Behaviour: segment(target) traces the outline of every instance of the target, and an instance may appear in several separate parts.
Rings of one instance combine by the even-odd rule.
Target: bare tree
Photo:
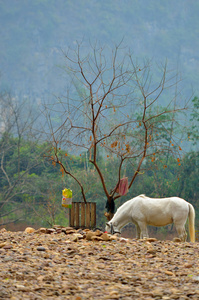
[[[24,154],[22,155],[23,148],[25,143],[29,143],[29,150],[34,149],[38,142],[35,133],[33,133],[33,125],[35,122],[37,117],[33,115],[33,110],[27,105],[27,101],[25,100],[20,104],[19,100],[13,97],[8,93],[2,93],[0,97],[0,114],[1,118],[0,131],[0,183],[1,187],[0,196],[0,226],[15,222],[21,219],[24,215],[25,203],[18,200],[21,196],[30,192],[30,189],[28,176],[31,170],[38,165],[41,161],[40,155],[36,156],[29,161],[28,157],[24,163]]]
[[[178,139],[173,130],[174,122],[178,121],[177,114],[186,108],[187,103],[181,98],[179,103],[176,91],[177,81],[177,76],[167,69],[167,62],[155,69],[151,61],[136,62],[131,52],[127,52],[120,43],[110,51],[95,44],[89,53],[85,53],[85,49],[81,43],[75,49],[64,52],[66,63],[66,69],[70,79],[67,96],[58,98],[54,106],[49,109],[45,108],[45,113],[51,129],[53,155],[48,155],[54,164],[60,164],[62,172],[74,178],[80,186],[83,199],[86,203],[86,194],[80,178],[76,178],[73,173],[62,160],[60,154],[61,149],[66,151],[66,157],[69,153],[80,155],[84,152],[88,153],[88,159],[98,174],[105,194],[107,198],[108,212],[105,216],[109,219],[113,216],[112,203],[121,195],[117,195],[117,188],[124,173],[126,166],[132,165],[132,173],[127,187],[130,189],[137,175],[142,172],[143,161],[148,157],[153,161],[161,154],[171,152],[178,155],[181,148],[177,147]],[[102,154],[105,160],[115,157],[118,163],[115,173],[115,184],[111,188],[107,186],[105,175],[100,167],[99,158]],[[59,123],[55,124],[51,119],[52,112],[59,117]],[[176,144],[174,148],[170,145]]]

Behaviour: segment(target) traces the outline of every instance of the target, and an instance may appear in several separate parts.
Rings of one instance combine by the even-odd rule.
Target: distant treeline
[[[62,188],[71,188],[73,192],[73,200],[78,201],[83,201],[79,187],[72,178],[62,175],[58,166],[52,164],[45,156],[50,150],[48,143],[41,144],[25,139],[21,139],[19,145],[19,139],[4,133],[0,140],[1,158],[0,181],[0,224],[5,226],[13,222],[22,221],[33,226],[51,226],[55,224],[67,225],[67,210],[61,206]],[[196,225],[199,226],[199,190],[198,179],[199,151],[191,151],[185,155],[178,161],[171,157],[165,158],[165,156],[155,162],[150,159],[145,162],[144,169],[137,178],[132,188],[127,195],[116,200],[116,208],[125,201],[140,194],[145,194],[150,197],[163,197],[176,196],[181,197],[193,204],[196,210]],[[68,155],[63,157],[69,168],[73,168],[73,172],[81,181],[84,185],[88,201],[96,201],[97,205],[97,226],[104,226],[105,219],[104,215],[106,199],[103,193],[100,181],[96,172],[92,168],[88,168],[86,152],[79,156]],[[100,157],[100,164],[110,189],[115,187],[114,165],[115,163],[114,159],[107,159]],[[130,176],[131,172],[131,164],[126,169],[126,177]]]

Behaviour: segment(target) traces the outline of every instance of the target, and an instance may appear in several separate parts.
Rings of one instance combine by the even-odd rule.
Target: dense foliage
[[[54,165],[43,157],[43,153],[48,148],[46,144],[38,144],[33,147],[30,141],[23,140],[21,144],[20,153],[20,168],[18,171],[18,156],[16,152],[17,139],[13,137],[9,136],[6,141],[10,146],[4,158],[4,167],[13,187],[9,195],[9,199],[1,209],[1,224],[5,224],[17,220],[22,220],[26,223],[36,226],[49,226],[56,223],[66,225],[68,221],[67,209],[61,207],[62,188],[69,187],[73,190],[73,200],[78,201],[82,201],[79,186],[72,179],[62,175],[58,167]],[[132,188],[126,196],[119,199],[115,202],[117,207],[130,198],[143,193],[152,197],[159,197],[178,196],[183,198],[193,204],[196,210],[196,223],[199,227],[199,200],[198,173],[199,157],[198,152],[190,152],[183,156],[180,164],[171,157],[168,159],[167,164],[163,163],[164,157],[156,163],[150,160],[146,161],[145,166],[145,171],[138,176]],[[94,169],[88,168],[86,161],[86,155],[80,156],[68,156],[64,158],[68,164],[75,172],[76,176],[82,179],[85,186],[86,194],[88,200],[97,202],[97,226],[103,226],[105,219],[103,215],[105,208],[105,204],[106,200],[102,191],[101,183]],[[105,176],[106,181],[110,183],[110,187],[114,185],[114,160],[102,158],[100,164]],[[9,183],[1,168],[0,173],[0,205],[6,200],[4,191],[9,190]],[[1,150],[5,139],[5,134],[1,139],[0,144]],[[126,170],[126,175],[130,174],[131,170],[129,165]],[[27,164],[32,167],[27,169]]]
[[[12,223],[22,222],[36,227],[43,226],[51,226],[57,223],[64,225],[68,225],[68,210],[61,206],[62,189],[70,187],[73,191],[73,201],[82,201],[82,195],[78,184],[70,177],[65,175],[59,165],[57,165],[49,158],[52,152],[52,146],[46,142],[41,142],[37,135],[33,135],[33,131],[31,125],[33,121],[29,113],[25,114],[21,106],[11,102],[8,110],[9,99],[5,95],[1,95],[1,107],[4,119],[4,127],[1,127],[0,140],[0,159],[1,163],[0,170],[0,226],[8,226]],[[147,157],[145,162],[128,194],[116,200],[116,207],[118,207],[127,200],[140,194],[145,194],[150,197],[161,197],[178,196],[183,198],[193,204],[196,210],[196,226],[198,229],[199,223],[199,192],[198,177],[199,153],[197,148],[198,144],[198,104],[199,98],[195,97],[192,102],[193,106],[190,116],[190,120],[186,135],[191,146],[189,151],[185,153],[181,150],[181,154],[179,158],[175,158],[169,154],[156,157],[156,155]],[[88,164],[88,152],[83,152],[79,155],[66,154],[68,149],[60,149],[60,157],[63,162],[84,185],[87,201],[93,201],[97,203],[97,226],[103,227],[105,220],[104,213],[105,209],[106,199],[99,176],[93,166]],[[118,162],[113,156],[108,156],[102,151],[100,156],[98,156],[98,162],[101,169],[108,188],[112,189],[116,186],[115,172]],[[131,177],[133,169],[133,164],[127,164],[123,175]],[[169,143],[169,131],[166,138]],[[6,110],[3,109],[6,102]],[[19,115],[23,112],[23,118]],[[172,143],[170,147],[175,147]]]

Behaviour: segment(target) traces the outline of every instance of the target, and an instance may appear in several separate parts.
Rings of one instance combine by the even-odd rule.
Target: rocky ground
[[[51,229],[42,228],[38,230],[28,228],[23,232],[10,232],[3,229],[0,232],[0,299],[68,299],[72,300],[95,299],[168,299],[199,299],[199,243],[181,243],[178,239],[174,241],[159,241],[153,238],[144,240],[126,239],[115,236],[110,236],[99,231],[94,232],[87,230],[77,230],[56,226]]]

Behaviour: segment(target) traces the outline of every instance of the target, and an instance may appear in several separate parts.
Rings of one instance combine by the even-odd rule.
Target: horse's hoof
[[[173,238],[173,242],[176,242],[179,243],[183,241],[181,239],[176,237],[177,238]]]

